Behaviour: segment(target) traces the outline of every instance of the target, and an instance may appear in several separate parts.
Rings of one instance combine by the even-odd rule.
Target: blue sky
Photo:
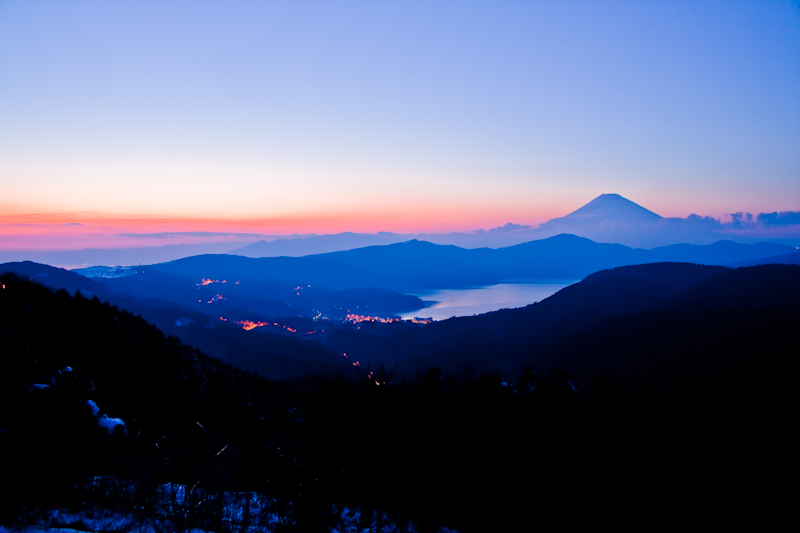
[[[0,1],[0,216],[51,212],[55,220],[152,217],[182,221],[236,222],[243,228],[263,230],[440,230],[496,226],[506,222],[535,223],[568,213],[601,193],[616,192],[664,216],[800,210],[800,10],[795,2],[174,2]]]

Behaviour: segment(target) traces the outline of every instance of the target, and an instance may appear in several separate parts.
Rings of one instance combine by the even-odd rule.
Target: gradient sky
[[[145,231],[178,230],[257,231],[268,233],[359,231],[443,231],[497,226],[509,222],[535,224],[568,213],[602,193],[618,193],[664,216],[800,210],[800,7],[791,1],[547,2],[404,2],[0,1],[0,223],[74,222]]]

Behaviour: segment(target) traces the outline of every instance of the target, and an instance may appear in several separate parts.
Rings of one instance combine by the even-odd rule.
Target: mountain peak
[[[610,220],[616,222],[632,224],[650,223],[659,220],[661,216],[617,194],[602,194],[588,203],[564,217],[566,219],[585,219],[589,218]]]

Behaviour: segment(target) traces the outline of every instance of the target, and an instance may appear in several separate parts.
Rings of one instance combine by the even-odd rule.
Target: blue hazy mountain
[[[470,249],[485,247],[500,248],[567,233],[587,238],[600,243],[617,243],[632,247],[649,249],[684,243],[698,245],[708,245],[721,240],[732,240],[746,244],[755,243],[766,239],[750,235],[739,234],[732,230],[740,229],[741,216],[728,225],[713,218],[694,215],[684,218],[665,218],[617,194],[602,194],[571,213],[534,227],[510,223],[487,231],[457,232],[442,234],[400,234],[383,232],[376,234],[344,233],[262,241],[234,250],[228,253],[253,257],[301,256],[347,250],[361,247],[402,242],[415,239],[444,245],[448,244]],[[763,214],[753,219],[761,225],[769,225],[771,221],[781,219],[784,225],[795,220],[794,213],[782,213],[784,217]]]
[[[469,249],[486,247],[497,248],[513,245],[530,240],[524,232],[531,227],[509,223],[503,226],[491,229],[466,232],[403,234],[384,232],[373,234],[347,232],[325,235],[296,236],[271,240],[262,240],[225,253],[255,258],[262,257],[299,257],[348,250],[370,246],[385,245],[413,240],[418,240],[443,245],[454,245]]]
[[[661,220],[663,217],[617,194],[602,194],[580,208],[561,218],[554,219],[546,223],[545,227],[562,225],[566,227],[588,224],[598,226],[608,223],[623,225],[650,224]]]
[[[655,252],[616,244],[598,243],[582,237],[565,234],[498,249],[483,248],[469,249],[414,240],[406,242],[302,257],[275,257],[255,258],[227,255],[203,255],[151,266],[149,268],[168,274],[198,281],[203,278],[226,279],[245,279],[261,282],[291,279],[303,285],[320,286],[336,290],[351,288],[382,288],[403,292],[488,285],[511,279],[581,279],[594,272],[619,266],[670,261],[704,264],[724,264],[771,256],[792,250],[790,246],[773,244],[748,245],[733,243],[724,243],[707,246],[682,246],[659,249]],[[652,219],[655,215],[630,205],[623,199],[611,199],[610,203],[621,203],[632,212],[631,219]],[[609,203],[604,200],[595,206],[601,214]],[[587,216],[596,211],[588,210],[579,216]]]
[[[121,265],[125,266],[147,264],[170,261],[186,257],[203,254],[229,253],[233,250],[241,247],[242,243],[203,243],[199,244],[174,244],[159,246],[101,249],[95,248],[76,250],[37,250],[15,251],[0,251],[0,262],[12,262],[29,261],[66,268],[77,268],[98,265],[116,266]]]
[[[487,248],[469,249],[414,240],[407,242],[303,257],[253,258],[225,255],[207,255],[183,259],[149,267],[173,275],[196,279],[212,276],[216,279],[231,279],[244,278],[263,281],[270,280],[293,279],[312,286],[319,285],[335,289],[372,287],[404,291],[488,285],[510,278],[546,279],[551,278],[578,279],[598,270],[626,264],[638,264],[655,260],[648,252],[617,245],[595,243],[589,240],[569,235],[560,235],[552,238],[497,250]]]
[[[414,236],[383,232],[375,234],[344,232],[344,233],[291,238],[282,238],[269,241],[265,240],[260,240],[249,245],[231,250],[229,254],[250,257],[278,257],[282,256],[295,257],[346,250],[370,246],[391,244],[411,240]]]
[[[504,226],[487,231],[459,232],[444,234],[411,234],[381,233],[375,234],[343,233],[331,235],[317,235],[303,238],[264,240],[233,250],[228,253],[250,257],[275,257],[286,256],[295,257],[340,251],[369,246],[397,243],[414,239],[443,245],[450,244],[469,249],[485,247],[492,248],[501,248],[560,234],[571,234],[606,243],[623,242],[610,238],[618,234],[623,240],[630,240],[630,234],[639,234],[645,229],[652,230],[662,217],[617,194],[603,194],[575,211],[563,217],[550,220],[537,228],[509,223]],[[684,240],[694,236],[687,234]],[[648,247],[638,243],[638,247]]]
[[[772,256],[764,258],[731,263],[729,266],[734,267],[742,267],[755,266],[765,264],[785,264],[800,265],[800,252],[794,251],[796,252],[776,256]]]
[[[665,218],[617,194],[602,194],[584,206],[563,217],[553,219],[525,233],[532,238],[542,238],[562,233],[569,233],[588,238],[598,242],[623,244],[634,247],[648,248],[679,243],[708,244],[727,238],[718,231],[722,229],[718,220],[708,217],[700,217],[693,215],[687,218]]]
[[[767,243],[742,244],[727,240],[707,245],[678,244],[654,248],[650,250],[652,254],[666,261],[721,265],[741,262],[758,261],[773,257],[790,253],[794,248],[785,244]]]

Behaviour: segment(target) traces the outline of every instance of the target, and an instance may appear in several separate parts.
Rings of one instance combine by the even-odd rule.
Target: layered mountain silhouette
[[[69,271],[28,262],[0,264],[0,272],[11,271],[54,287],[111,302],[142,316],[166,331],[224,360],[271,377],[287,377],[318,369],[334,360],[333,353],[359,351],[340,338],[329,338],[338,329],[311,321],[316,314],[389,316],[422,308],[424,304],[419,298],[402,294],[406,291],[486,285],[509,279],[572,280],[587,278],[582,286],[602,275],[592,273],[626,265],[643,265],[667,260],[722,265],[746,262],[796,262],[796,254],[781,254],[792,247],[767,243],[752,245],[722,242],[707,246],[682,245],[647,251],[616,244],[601,244],[569,234],[499,249],[467,249],[416,241],[296,258],[249,258],[225,255],[197,256],[168,263],[131,269],[126,276],[90,279]],[[492,332],[488,338],[495,338],[516,320],[496,319],[502,312],[481,326],[450,336],[470,349],[483,345],[492,350],[493,343],[471,337],[484,330]],[[609,292],[592,303],[612,310],[620,295],[636,290],[649,303],[659,301],[650,289],[630,280],[618,286],[611,283]],[[591,305],[570,306],[568,322],[578,326]],[[380,345],[384,359],[402,355],[403,341],[390,346]],[[241,322],[248,320],[270,324],[254,334],[242,330]],[[684,289],[694,283],[672,273],[670,279]],[[560,328],[547,326],[536,338],[546,339]],[[558,294],[557,302],[574,291],[570,287]],[[548,320],[560,315],[556,308],[547,312]],[[534,327],[529,324],[514,326],[525,330]],[[275,336],[274,341],[264,342],[264,337]],[[550,322],[538,320],[530,322],[541,325]]]
[[[195,280],[211,277],[218,279],[245,279],[263,282],[279,280],[295,280],[304,285],[321,286],[331,289],[362,288],[383,288],[402,292],[409,291],[489,285],[510,279],[550,279],[577,280],[599,270],[620,266],[667,261],[693,262],[704,264],[720,264],[765,258],[791,252],[792,247],[777,244],[747,245],[730,242],[707,246],[669,248],[652,251],[631,248],[620,244],[599,243],[573,235],[564,234],[499,249],[469,249],[420,241],[413,241],[303,257],[251,258],[227,255],[207,255],[188,258],[148,267],[167,274]],[[639,217],[650,216],[634,208]]]
[[[755,217],[736,214],[732,222],[724,224],[715,218],[692,215],[686,218],[665,218],[617,194],[603,194],[566,216],[553,219],[536,227],[511,223],[486,231],[482,229],[469,232],[402,234],[383,232],[372,234],[347,232],[328,235],[295,235],[265,239],[249,243],[207,243],[112,249],[56,250],[0,251],[0,261],[15,261],[28,260],[70,268],[99,265],[140,265],[170,261],[202,254],[221,253],[251,257],[299,257],[416,240],[471,249],[486,247],[496,249],[563,234],[572,234],[603,243],[614,243],[644,249],[680,244],[708,245],[723,239],[748,244],[767,241],[800,246],[800,212],[763,213]],[[239,238],[258,237],[254,234],[237,234]],[[194,232],[193,237],[203,236]]]
[[[787,245],[774,243],[756,243],[751,245],[738,243],[731,241],[719,241],[709,245],[702,245],[680,244],[654,248],[648,251],[653,255],[666,261],[679,262],[687,262],[701,264],[737,266],[755,266],[755,264],[782,263],[779,257],[784,255],[791,251],[792,247]],[[750,264],[753,260],[757,263]]]
[[[331,235],[315,235],[306,237],[287,239],[263,240],[229,251],[229,255],[239,255],[249,257],[278,257],[282,256],[295,257],[346,250],[370,246],[391,244],[411,240],[412,236],[383,232],[375,234],[345,232]]]
[[[251,257],[298,256],[325,253],[381,244],[390,244],[415,239],[440,244],[449,244],[467,248],[501,248],[532,240],[538,240],[561,234],[572,234],[603,243],[617,243],[645,249],[680,244],[708,245],[721,240],[730,240],[749,245],[764,240],[751,232],[742,232],[736,224],[723,224],[714,218],[691,215],[686,218],[665,218],[617,194],[602,194],[564,217],[555,218],[536,227],[509,224],[487,231],[460,233],[411,235],[390,233],[366,234],[346,233],[269,241],[262,241],[234,250],[229,253]],[[772,237],[785,242],[788,235],[784,227],[781,233]],[[763,215],[759,219],[768,222],[777,216]],[[795,219],[785,215],[782,220]],[[800,239],[800,228],[796,236]]]
[[[800,252],[795,252],[787,254],[775,256],[771,256],[767,258],[755,259],[731,263],[730,266],[735,267],[755,266],[765,264],[787,264],[800,265]]]
[[[563,233],[570,233],[604,243],[618,243],[634,247],[648,248],[679,243],[709,244],[727,237],[720,232],[723,228],[718,221],[712,218],[693,215],[685,219],[679,218],[664,218],[617,194],[603,194],[566,216],[553,219],[526,233],[529,238],[542,238]]]
[[[333,235],[313,236],[301,239],[281,239],[269,242],[263,241],[235,250],[229,253],[254,257],[301,256],[418,239],[438,244],[449,244],[471,249],[480,247],[499,248],[562,234],[572,234],[603,243],[617,243],[645,249],[680,244],[708,245],[721,240],[730,240],[745,244],[755,243],[767,238],[743,231],[735,224],[723,224],[714,218],[691,215],[686,218],[665,218],[617,194],[602,194],[566,216],[553,219],[536,227],[509,224],[492,230],[463,233],[406,235],[392,233],[364,234],[344,233]],[[784,242],[788,234],[785,223],[782,232],[772,237]],[[768,222],[777,216],[763,215],[758,218]],[[800,239],[800,227],[794,236]],[[794,220],[790,215],[781,219]]]

